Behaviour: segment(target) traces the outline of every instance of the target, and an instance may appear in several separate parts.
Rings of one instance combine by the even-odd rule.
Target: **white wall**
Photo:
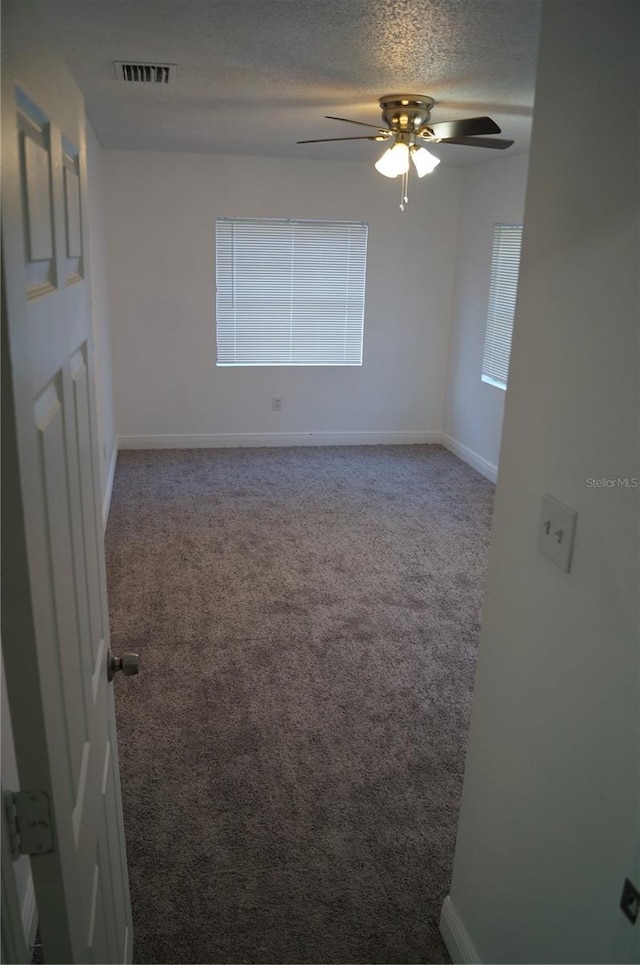
[[[467,961],[476,953],[483,962],[638,962],[638,934],[618,908],[624,877],[631,873],[638,830],[638,489],[589,487],[588,478],[640,477],[638,462],[638,55],[638,6],[634,3],[566,2],[545,4],[543,19],[518,302],[473,713],[450,902],[442,923],[460,927],[459,937],[468,938]],[[546,490],[578,511],[573,567],[565,574],[535,550],[541,498]],[[596,117],[618,138],[586,136]]]
[[[460,455],[477,463],[477,467],[494,478],[499,456],[505,397],[505,390],[481,381],[481,372],[489,294],[493,225],[498,222],[521,223],[523,218],[528,164],[528,155],[494,159],[484,163],[463,168],[458,241],[447,375],[443,430],[446,435],[446,444]]]
[[[114,361],[117,432],[127,446],[151,438],[155,445],[167,444],[167,436],[237,434],[296,433],[383,433],[434,434],[437,441],[441,430],[460,177],[457,169],[442,169],[411,186],[409,208],[402,214],[398,209],[399,184],[380,177],[371,164],[264,159],[164,153],[105,152],[103,158],[106,186],[111,306],[114,326]],[[215,365],[215,217],[232,215],[366,220],[370,224],[363,367],[218,369]],[[271,411],[272,396],[282,397],[282,413]]]
[[[87,193],[90,242],[89,247],[93,329],[95,346],[95,365],[96,393],[101,476],[101,489],[104,502],[108,509],[116,452],[115,417],[113,400],[111,315],[109,301],[107,271],[107,250],[102,162],[102,149],[87,119],[86,131],[87,141]]]

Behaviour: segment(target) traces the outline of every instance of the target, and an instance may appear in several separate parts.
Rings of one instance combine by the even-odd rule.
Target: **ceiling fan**
[[[375,165],[379,172],[390,178],[402,176],[402,190],[401,211],[407,201],[407,182],[411,160],[419,177],[425,176],[437,166],[440,160],[427,150],[425,145],[431,143],[452,144],[502,150],[512,146],[513,140],[482,136],[502,133],[501,129],[491,118],[484,116],[429,124],[431,111],[434,105],[434,99],[425,95],[411,94],[389,94],[382,96],[379,100],[383,120],[386,126],[379,126],[336,116],[325,115],[330,119],[375,129],[377,134],[346,137],[317,139],[298,141],[298,144],[351,140],[367,140],[392,143]]]

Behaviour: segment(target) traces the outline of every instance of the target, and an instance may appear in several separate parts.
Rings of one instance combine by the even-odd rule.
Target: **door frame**
[[[3,570],[2,593],[2,629],[5,675],[18,770],[17,786],[3,787],[5,791],[43,790],[51,795],[59,765],[51,751],[56,725],[45,714],[45,693],[47,684],[37,652],[36,620],[41,627],[52,622],[41,611],[30,568],[37,557],[30,542],[35,534],[47,533],[43,517],[27,513],[30,476],[36,462],[31,445],[23,446],[24,411],[31,409],[27,341],[21,322],[27,317],[22,288],[14,282],[24,274],[21,245],[12,243],[2,249],[1,334],[1,362],[2,540],[0,546]],[[8,0],[3,6],[3,49],[7,43],[8,55],[3,66],[4,104],[13,103],[15,85],[27,94],[44,90],[42,76],[51,79],[51,102],[64,147],[64,129],[77,141],[81,197],[83,280],[86,303],[85,365],[89,374],[94,371],[89,229],[88,225],[86,148],[84,134],[84,103],[78,113],[80,94],[67,69],[48,40],[32,0]],[[125,920],[124,947],[118,947],[116,961],[131,961],[132,940],[123,828],[119,792],[119,773],[111,688],[106,682],[106,652],[103,670],[107,696],[107,743],[100,808],[104,806],[108,761],[111,787],[116,779],[114,812],[118,829],[111,842],[119,841],[125,894],[122,915],[114,910],[114,920]],[[2,848],[3,952],[9,962],[30,962],[29,937],[24,934],[16,878],[9,847]],[[78,879],[68,875],[62,893],[48,869],[51,863],[60,867],[65,850],[54,829],[54,853],[29,859],[40,920],[45,919],[44,909],[55,909],[64,900],[67,909],[77,907]],[[96,439],[97,417],[95,382],[88,374],[88,407],[90,423],[92,472],[98,539],[104,534],[99,458]],[[23,220],[16,193],[10,190],[2,197],[4,231]],[[4,118],[7,141],[3,148],[3,162],[14,161],[15,142],[7,136],[14,121],[14,110]],[[49,910],[51,935],[66,937],[65,925]],[[3,843],[8,842],[8,819],[3,806],[2,825]],[[54,258],[64,251],[62,234],[55,239]],[[103,618],[104,647],[108,646],[108,616]],[[82,528],[88,533],[84,515],[79,513]],[[104,564],[102,560],[100,577],[104,587]],[[56,288],[62,276],[57,266]],[[94,876],[94,906],[98,892]],[[74,922],[74,914],[66,914],[66,921]],[[60,190],[59,178],[51,191]],[[42,739],[32,740],[33,729]],[[21,337],[9,339],[15,330]],[[81,116],[80,127],[73,120]],[[107,609],[103,593],[101,606]]]

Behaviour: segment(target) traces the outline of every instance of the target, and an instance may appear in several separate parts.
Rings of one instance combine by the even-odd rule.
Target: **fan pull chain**
[[[402,175],[401,182],[401,201],[399,207],[400,211],[404,212],[405,206],[408,202],[408,176],[409,172],[407,171]]]

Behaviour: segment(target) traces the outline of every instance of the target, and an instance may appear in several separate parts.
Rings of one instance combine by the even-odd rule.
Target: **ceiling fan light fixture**
[[[411,159],[419,178],[431,173],[440,162],[441,160],[424,148],[420,148],[413,146],[411,152]]]
[[[375,164],[375,167],[378,172],[389,178],[394,178],[406,173],[409,169],[409,148],[407,144],[403,143],[397,143],[392,147],[387,149]]]

